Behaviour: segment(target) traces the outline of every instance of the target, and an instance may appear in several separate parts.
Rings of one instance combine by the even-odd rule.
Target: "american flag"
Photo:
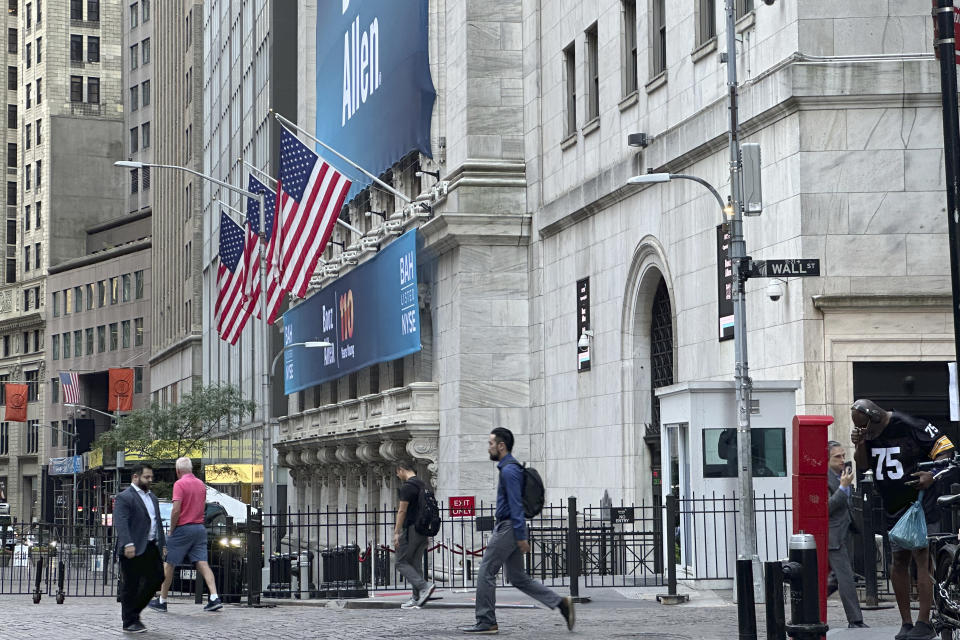
[[[256,317],[260,317],[260,300],[261,288],[259,262],[260,256],[259,230],[260,226],[259,198],[248,198],[247,204],[246,217],[247,238],[245,250],[246,278],[244,284],[244,296],[249,300],[248,304]],[[264,193],[265,207],[266,238],[270,241],[274,225],[274,219],[276,194],[250,173],[247,190],[254,193]]]
[[[246,266],[244,258],[245,244],[245,234],[243,229],[222,210],[220,224],[218,282],[218,293],[214,311],[217,322],[217,329],[221,338],[232,345],[236,343],[251,313],[244,294],[244,285],[246,274]]]
[[[309,282],[321,254],[325,248],[351,185],[351,181],[322,160],[286,129],[281,129],[281,149],[276,220],[276,228],[268,254],[272,270],[268,277],[276,276],[280,284],[272,293],[268,292],[268,321],[273,322],[281,304],[283,291],[288,291],[302,298],[306,296]]]
[[[60,371],[59,377],[63,400],[67,404],[80,404],[80,399],[78,375],[76,372],[64,372]]]

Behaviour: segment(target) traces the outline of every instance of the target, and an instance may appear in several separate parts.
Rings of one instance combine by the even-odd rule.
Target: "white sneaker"
[[[418,601],[416,598],[411,597],[409,600],[401,604],[400,609],[408,609],[419,608]]]

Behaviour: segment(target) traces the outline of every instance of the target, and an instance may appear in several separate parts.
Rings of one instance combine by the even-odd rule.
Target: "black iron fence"
[[[548,504],[540,515],[529,522],[530,551],[524,557],[528,573],[548,585],[569,587],[574,594],[581,587],[669,586],[670,575],[687,580],[733,580],[736,552],[735,524],[740,499],[720,494],[644,503],[579,507],[573,497],[565,504]],[[221,597],[228,602],[252,602],[261,596],[279,598],[333,598],[362,597],[378,591],[405,591],[408,587],[396,569],[393,538],[396,510],[385,505],[376,509],[343,507],[249,515],[245,524],[208,527],[209,561]],[[75,527],[37,523],[0,526],[0,594],[29,594],[66,597],[116,595],[119,575],[111,525]],[[441,503],[442,529],[433,537],[422,560],[425,577],[448,589],[474,589],[481,559],[495,523],[495,505],[480,502],[469,516],[456,515]],[[774,494],[755,497],[759,549],[762,561],[786,557],[791,524],[792,502],[789,496]],[[192,565],[175,567],[172,593],[202,598],[203,580]],[[269,554],[267,575],[261,580],[264,553]]]

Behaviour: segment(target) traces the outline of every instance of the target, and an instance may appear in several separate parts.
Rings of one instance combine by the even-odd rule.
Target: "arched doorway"
[[[656,393],[656,389],[674,384],[674,339],[672,309],[669,293],[666,283],[661,276],[650,307],[650,353],[649,360],[650,382],[650,410],[651,420],[646,426],[644,438],[651,455],[652,486],[655,499],[662,497],[663,491],[659,481],[662,477],[661,470],[661,436],[660,403]]]

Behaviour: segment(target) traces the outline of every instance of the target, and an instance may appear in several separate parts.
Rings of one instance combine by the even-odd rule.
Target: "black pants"
[[[123,625],[127,626],[139,621],[141,612],[147,605],[163,582],[164,577],[162,560],[159,550],[154,542],[149,542],[144,553],[129,560],[121,554],[119,562],[122,575],[119,594],[122,610],[122,617]]]

